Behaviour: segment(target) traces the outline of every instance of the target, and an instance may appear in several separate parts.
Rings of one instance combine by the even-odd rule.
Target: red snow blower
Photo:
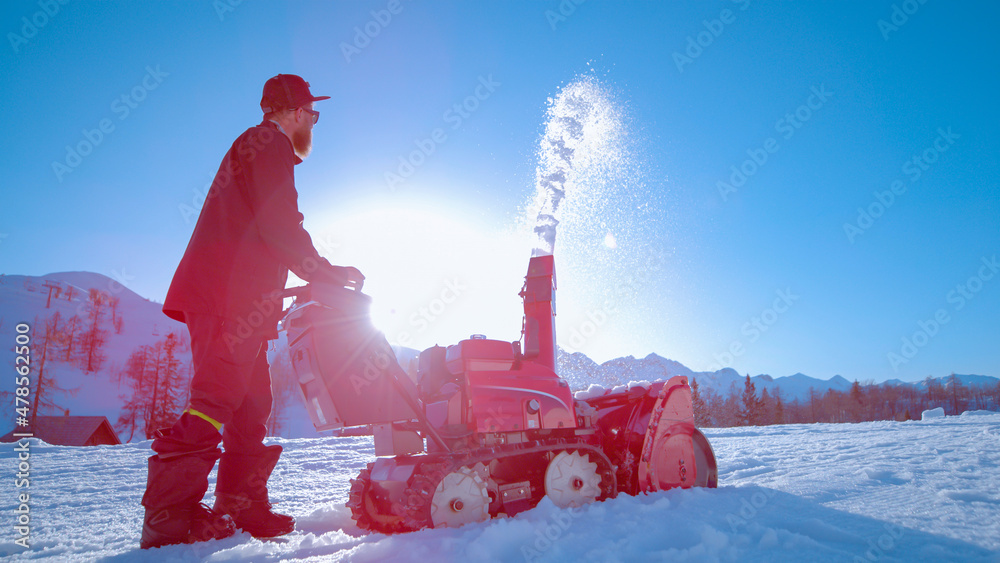
[[[377,459],[352,480],[348,505],[360,528],[386,533],[405,532],[427,527],[456,526],[531,509],[546,495],[559,507],[574,507],[614,497],[621,491],[631,495],[680,487],[717,487],[717,466],[710,443],[694,425],[690,386],[683,376],[575,400],[567,382],[556,374],[556,358],[553,256],[531,257],[522,291],[524,314],[521,341],[511,342],[474,337],[450,346],[429,348],[420,352],[413,375],[404,372],[383,335],[371,323],[368,312],[370,299],[358,289],[310,287],[297,297],[284,319],[294,370],[312,422],[319,431],[371,425]]]

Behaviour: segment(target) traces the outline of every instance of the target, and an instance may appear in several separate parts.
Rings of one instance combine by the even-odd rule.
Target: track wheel
[[[489,507],[490,501],[486,483],[475,470],[467,467],[462,467],[445,476],[438,485],[433,495],[430,508],[431,518],[434,527],[458,527],[468,523],[483,521],[489,518]]]
[[[598,472],[598,465],[590,461],[588,455],[575,452],[562,451],[554,457],[547,467],[544,478],[545,492],[556,505],[562,508],[571,507],[579,507],[597,500],[601,494],[601,478]]]
[[[346,506],[351,510],[353,518],[360,529],[386,533],[401,531],[401,518],[389,510],[381,510],[371,495],[371,471],[374,463],[369,463],[356,479],[351,479],[351,488]]]

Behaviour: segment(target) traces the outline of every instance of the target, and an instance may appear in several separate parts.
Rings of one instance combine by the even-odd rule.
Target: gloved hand
[[[332,265],[329,269],[324,269],[317,281],[328,283],[342,287],[350,287],[359,291],[363,288],[363,284],[365,277],[357,268]]]
[[[365,318],[369,313],[371,298],[361,292],[363,284],[365,278],[356,267],[331,266],[324,268],[310,282],[310,298],[329,308],[338,310],[343,314],[353,318]]]

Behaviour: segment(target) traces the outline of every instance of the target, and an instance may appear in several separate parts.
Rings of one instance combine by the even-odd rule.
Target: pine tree
[[[774,401],[771,397],[767,388],[763,388],[760,397],[758,400],[758,425],[768,425],[773,424]]]
[[[744,426],[757,425],[760,417],[760,409],[759,400],[756,395],[755,387],[748,373],[745,380],[744,390],[742,396],[742,406],[740,410],[740,414],[739,425]]]
[[[707,427],[710,423],[710,418],[708,414],[708,408],[705,401],[701,395],[697,381],[694,377],[691,382],[691,388],[692,404],[694,415],[694,422],[696,427]]]

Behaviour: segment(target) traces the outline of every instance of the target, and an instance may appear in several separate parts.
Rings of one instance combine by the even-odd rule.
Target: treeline
[[[189,340],[176,333],[171,333],[153,345],[141,345],[130,355],[124,367],[115,374],[116,382],[127,391],[121,398],[125,403],[114,428],[128,443],[138,435],[144,439],[152,439],[156,430],[172,426],[188,406],[191,378],[194,372],[193,364],[187,359],[190,348]],[[267,424],[268,436],[279,436],[287,429],[289,418],[295,415],[291,408],[295,405],[294,395],[297,391],[297,380],[292,369],[287,347],[283,347],[271,358],[270,367],[272,390],[272,412]]]
[[[57,403],[58,396],[74,395],[76,390],[62,388],[52,375],[53,363],[68,364],[93,374],[101,369],[106,360],[105,348],[109,332],[106,325],[111,316],[111,326],[121,327],[121,321],[118,315],[118,299],[96,289],[91,289],[86,300],[72,317],[67,319],[58,311],[43,319],[36,317],[33,324],[34,342],[32,351],[33,367],[32,390],[33,402],[31,412],[32,421],[41,409],[69,412]],[[71,288],[65,293],[70,301],[74,295]]]
[[[696,380],[692,381],[692,397],[696,426],[711,427],[755,426],[792,423],[832,423],[919,419],[924,410],[941,407],[951,416],[969,410],[997,410],[1000,405],[1000,383],[984,386],[966,386],[954,373],[943,384],[929,377],[924,380],[924,389],[907,385],[897,386],[854,382],[847,392],[832,390],[821,392],[810,388],[808,399],[787,401],[778,388],[772,393],[765,388],[759,393],[747,374],[742,390],[733,383],[724,397],[711,389],[700,389]]]
[[[172,426],[187,404],[192,370],[190,362],[182,362],[179,355],[190,350],[187,340],[172,332],[153,345],[140,345],[129,357],[124,367],[115,373],[116,382],[129,391],[121,397],[125,402],[114,428],[121,435],[128,433],[125,442],[130,442],[138,429],[146,439],[151,439],[156,430]]]
[[[90,289],[86,300],[72,317],[65,319],[58,310],[46,319],[41,328],[36,317],[36,326],[41,329],[41,336],[49,343],[52,353],[50,359],[69,363],[90,373],[98,371],[103,367],[106,357],[104,350],[109,334],[108,323],[120,334],[122,327],[121,318],[118,314],[119,299],[99,290]]]

